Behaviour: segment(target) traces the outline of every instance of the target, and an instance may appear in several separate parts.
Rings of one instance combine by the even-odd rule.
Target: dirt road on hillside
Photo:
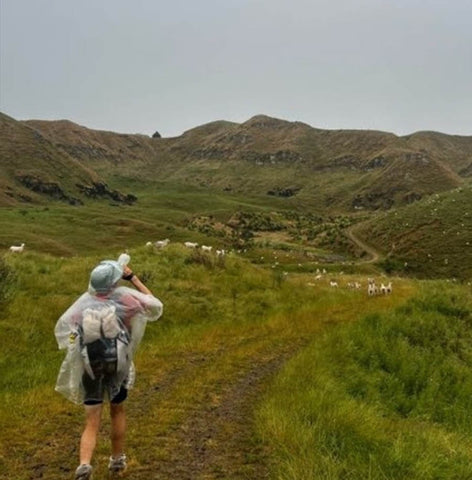
[[[358,261],[358,263],[374,263],[378,261],[381,256],[379,252],[375,250],[375,249],[358,238],[355,233],[355,229],[357,226],[357,224],[346,229],[345,233],[348,238],[354,243],[362,250],[366,252],[369,256],[368,258]]]

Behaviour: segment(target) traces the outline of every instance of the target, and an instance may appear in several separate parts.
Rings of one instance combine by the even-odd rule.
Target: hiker
[[[123,403],[134,383],[135,371],[132,359],[137,347],[142,339],[147,321],[156,321],[162,314],[162,304],[128,267],[117,261],[105,260],[92,270],[88,290],[59,319],[55,328],[55,335],[60,349],[67,349],[67,354],[60,370],[55,389],[75,403],[84,404],[86,420],[80,443],[80,463],[75,473],[75,480],[87,480],[91,478],[92,469],[91,462],[99,428],[104,400],[108,398],[110,405],[112,450],[108,468],[111,473],[121,474],[126,468],[126,457],[124,451],[126,420]],[[137,290],[117,285],[121,279],[129,281]]]

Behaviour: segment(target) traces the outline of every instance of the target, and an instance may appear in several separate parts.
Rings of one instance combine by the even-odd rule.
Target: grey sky
[[[420,130],[435,130],[453,134],[472,135],[472,0],[67,0],[0,0],[0,110],[18,119],[68,119],[89,127],[123,132],[152,134],[156,130],[166,136],[178,135],[185,130],[210,121],[222,119],[240,122],[260,113],[290,120],[299,120],[319,128],[379,129],[404,134]]]

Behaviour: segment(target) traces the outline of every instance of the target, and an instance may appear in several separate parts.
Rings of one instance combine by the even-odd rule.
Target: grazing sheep
[[[189,248],[196,248],[198,247],[198,243],[194,242],[192,242],[186,241],[185,243],[184,241],[184,246],[188,247]]]
[[[322,276],[323,275],[319,274],[315,276],[315,280],[318,280],[322,278]]]
[[[146,244],[146,247],[152,247],[152,242],[148,241]]]
[[[216,254],[218,257],[222,257],[226,255],[226,253],[224,249],[220,250],[216,250]],[[277,262],[276,263],[277,265]]]
[[[170,240],[168,238],[164,240],[157,241],[154,243],[154,247],[159,248],[163,248],[169,244]]]
[[[201,248],[202,252],[203,251],[211,252],[212,250],[212,246],[210,246],[202,245]]]
[[[360,285],[362,284],[358,282],[354,282],[354,285],[355,289],[360,289],[362,285]]]
[[[391,294],[393,290],[392,282],[389,282],[385,287],[385,293],[387,294]]]
[[[337,289],[338,285],[337,281],[333,280],[330,280],[330,286],[332,287],[336,287]]]
[[[25,244],[23,243],[22,242],[21,246],[10,246],[10,252],[17,253],[22,253],[24,249]]]

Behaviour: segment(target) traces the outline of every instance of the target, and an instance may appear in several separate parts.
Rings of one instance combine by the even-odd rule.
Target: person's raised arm
[[[129,281],[134,285],[137,290],[144,294],[151,295],[152,295],[152,293],[141,281],[132,271],[128,266],[124,266],[122,279]]]

